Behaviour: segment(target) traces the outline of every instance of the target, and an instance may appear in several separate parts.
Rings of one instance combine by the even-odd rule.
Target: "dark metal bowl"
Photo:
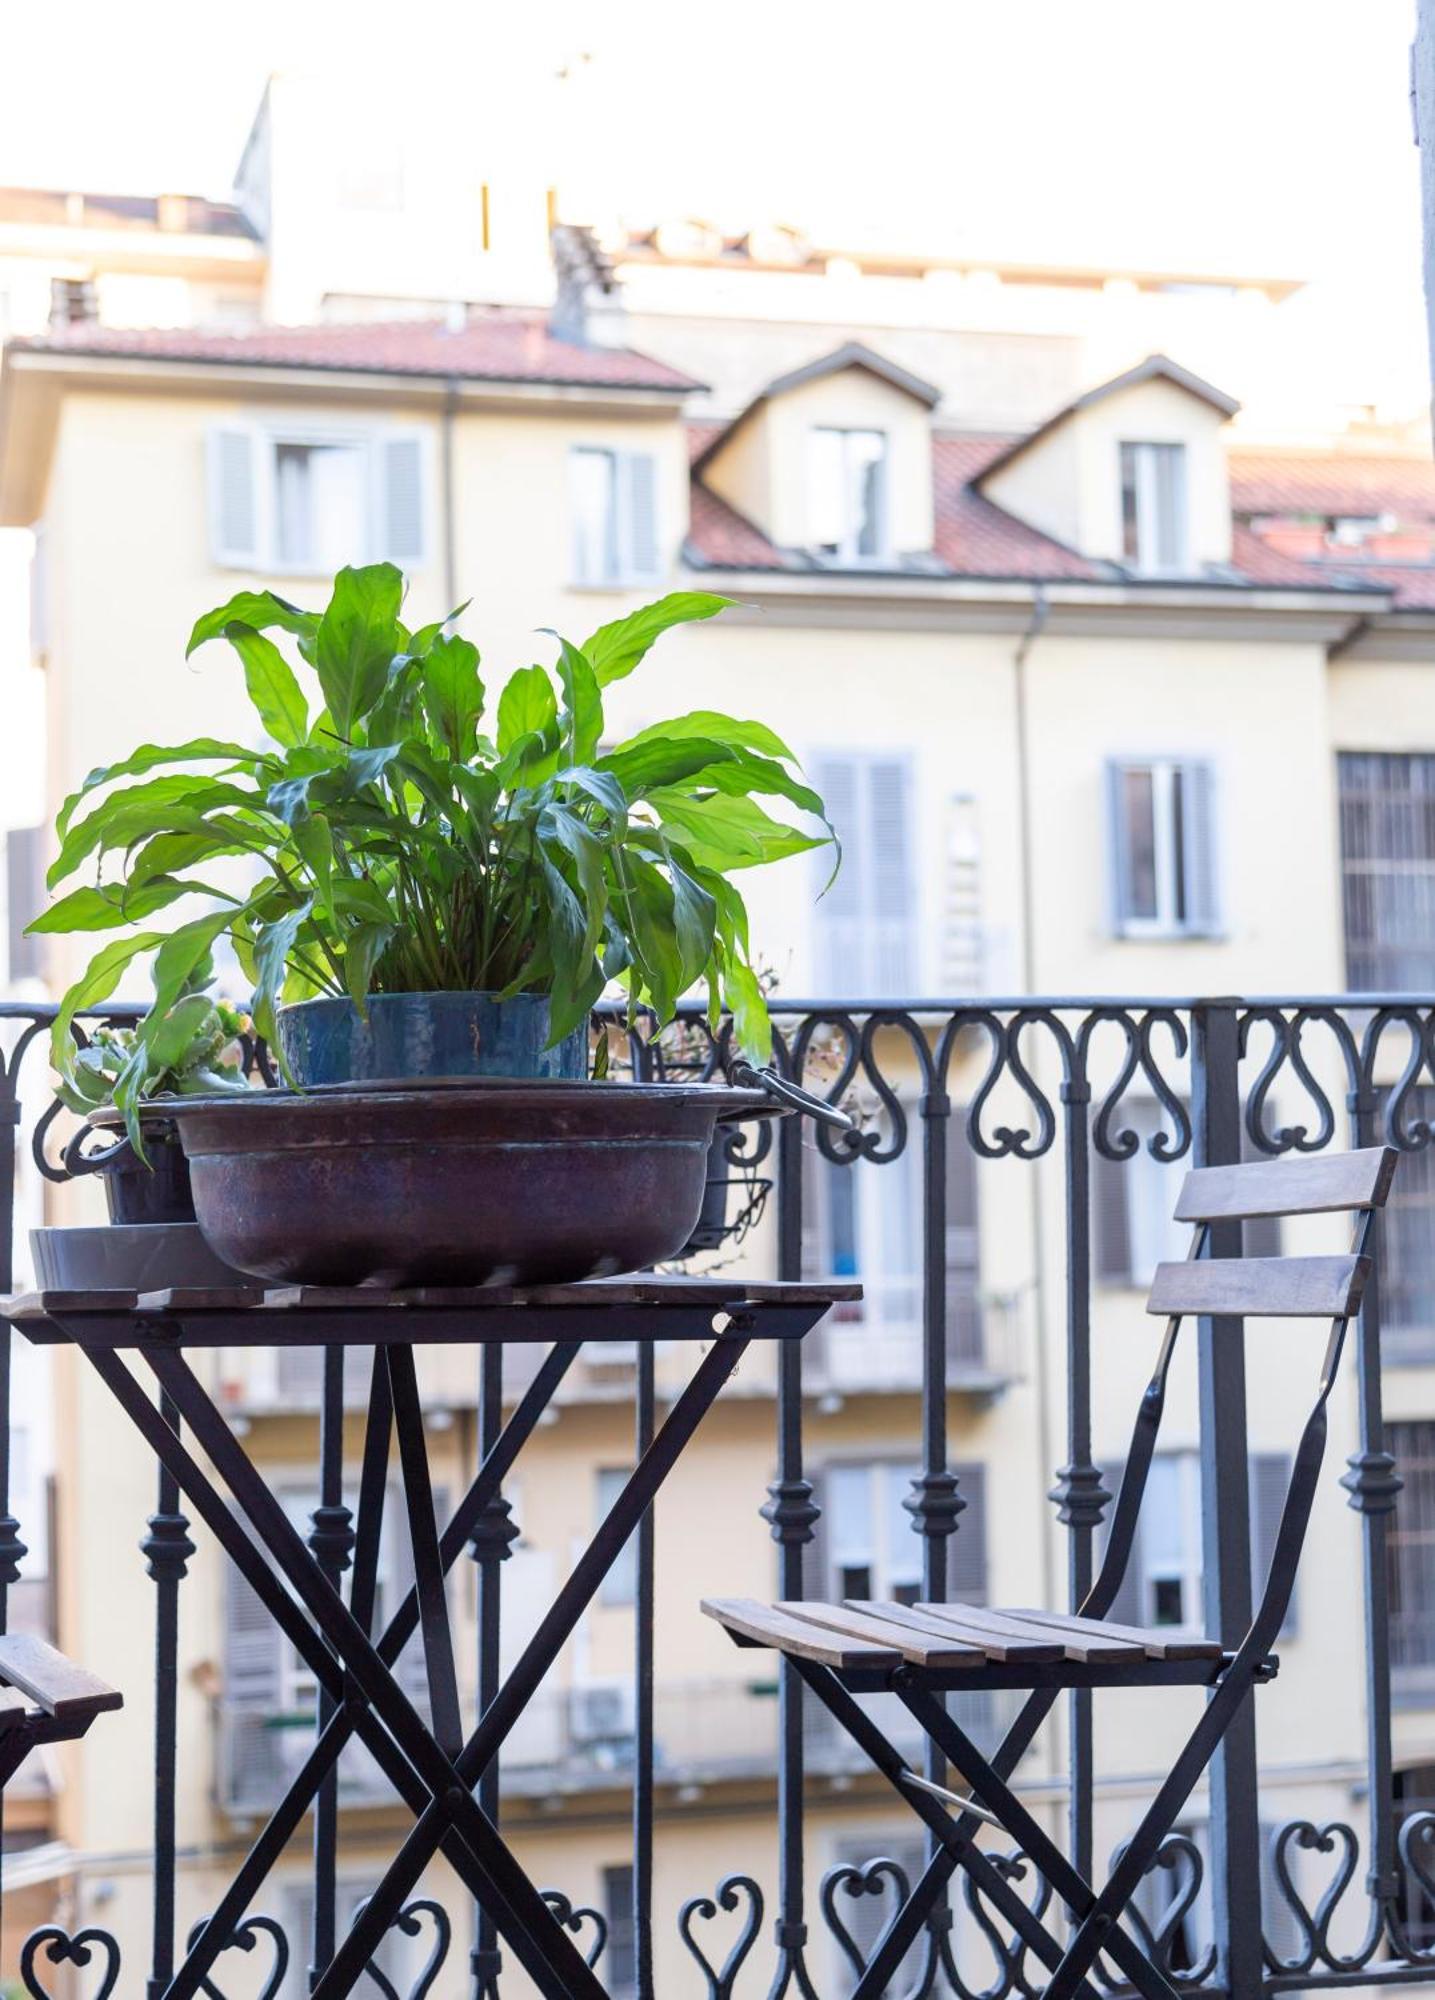
[[[228,1264],[274,1282],[389,1285],[560,1282],[636,1269],[676,1255],[688,1240],[701,1210],[710,1141],[717,1122],[773,1114],[765,1092],[722,1087],[457,1078],[429,1083],[175,1100],[166,1110],[179,1127],[190,1168],[197,1220],[210,1247]]]

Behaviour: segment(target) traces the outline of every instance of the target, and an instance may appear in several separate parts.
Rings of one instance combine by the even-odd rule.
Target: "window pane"
[[[1120,447],[1122,529],[1123,533],[1123,552],[1127,560],[1134,564],[1140,561],[1140,547],[1137,490],[1137,456],[1139,447],[1124,442]]]
[[[884,507],[885,439],[880,432],[854,431],[847,434],[847,473],[851,512],[849,535],[855,554],[874,558],[882,552],[885,541],[883,514]]]
[[[1171,852],[1172,856],[1171,879],[1174,920],[1183,925],[1188,915],[1187,881],[1185,780],[1182,768],[1177,766],[1172,769],[1169,790],[1169,809],[1171,817]]]
[[[868,1465],[840,1464],[829,1468],[826,1485],[828,1516],[827,1527],[835,1562],[840,1566],[849,1562],[868,1562],[873,1554],[872,1492],[871,1469]]]
[[[1127,909],[1131,918],[1155,920],[1159,912],[1158,898],[1154,792],[1154,772],[1149,768],[1129,768],[1122,774],[1123,824],[1126,847]]]
[[[1143,573],[1179,570],[1186,566],[1186,453],[1183,444],[1140,441],[1120,444],[1122,542],[1124,557]]]
[[[1185,448],[1177,443],[1150,447],[1153,459],[1154,563],[1163,570],[1179,570],[1186,566],[1187,554],[1185,546]]]
[[[369,544],[364,452],[356,446],[299,444],[280,441],[274,446],[276,554],[280,567],[334,570],[364,558]]]
[[[599,1600],[602,1605],[619,1607],[633,1605],[636,1600],[637,1578],[637,1538],[633,1535],[627,1542],[603,1582]],[[597,1515],[599,1523],[604,1522],[630,1476],[625,1468],[600,1468],[597,1474]]]
[[[1347,978],[1355,991],[1421,991],[1435,983],[1435,756],[1348,752],[1339,757],[1341,835]]]
[[[618,569],[616,485],[616,455],[610,451],[584,447],[571,454],[573,523],[573,571],[576,582],[599,582],[617,577]]]
[[[902,1503],[911,1493],[913,1480],[920,1468],[890,1465],[884,1468],[884,1503],[888,1586],[893,1597],[909,1599],[919,1595],[922,1571],[920,1537],[914,1532],[912,1519]]]

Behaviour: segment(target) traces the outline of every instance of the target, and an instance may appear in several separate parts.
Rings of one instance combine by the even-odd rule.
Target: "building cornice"
[[[691,579],[721,588],[739,601],[724,622],[745,617],[768,626],[1022,633],[1039,601],[1046,606],[1044,632],[1050,636],[1257,639],[1339,646],[1391,604],[1389,593],[1133,584],[1074,580],[943,578],[837,578],[830,575],[694,570]]]

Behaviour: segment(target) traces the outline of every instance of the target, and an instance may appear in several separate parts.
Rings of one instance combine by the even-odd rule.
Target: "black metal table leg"
[[[391,1345],[386,1352],[403,1481],[434,1736],[449,1758],[456,1757],[463,1746],[463,1732],[454,1654],[428,1458],[412,1348]]]
[[[717,1340],[697,1368],[499,1692],[468,1741],[454,1769],[464,1785],[471,1787],[511,1731],[671,1470],[749,1344],[750,1324],[734,1320],[730,1331]],[[438,1848],[444,1829],[444,1816],[436,1803],[422,1815],[315,1991],[313,2000],[343,2000]],[[567,1989],[539,1984],[555,2000],[567,2000]]]

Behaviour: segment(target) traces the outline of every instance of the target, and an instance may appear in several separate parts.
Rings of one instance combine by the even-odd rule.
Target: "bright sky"
[[[225,191],[267,73],[278,68],[376,68],[391,84],[394,119],[448,121],[458,160],[502,150],[553,161],[553,179],[591,193],[591,210],[793,221],[820,236],[910,239],[940,250],[1242,268],[1320,278],[1340,296],[1351,328],[1418,324],[1418,186],[1407,94],[1413,0],[932,0],[727,0],[723,7],[677,7],[669,0],[537,0],[526,8],[484,0],[248,0],[241,11],[184,0],[149,0],[139,9],[93,0],[41,8],[0,0],[0,181],[110,189]]]

